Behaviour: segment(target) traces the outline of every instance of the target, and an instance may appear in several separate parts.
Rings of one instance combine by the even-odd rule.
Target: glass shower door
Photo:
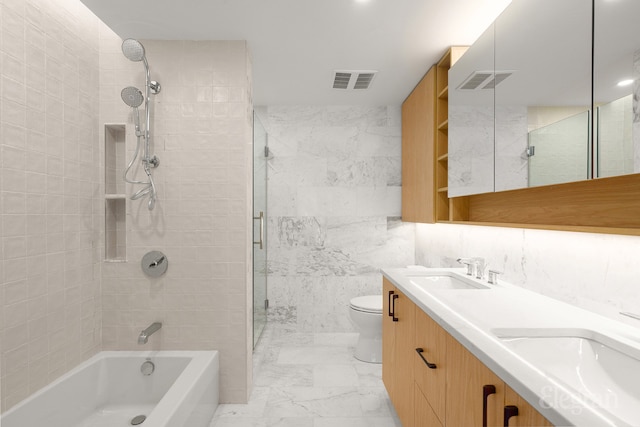
[[[253,317],[253,343],[255,347],[266,324],[267,318],[267,239],[266,229],[267,211],[267,156],[268,151],[267,144],[267,134],[258,117],[254,113],[254,127],[253,144],[254,148],[253,169],[254,174],[253,191]]]

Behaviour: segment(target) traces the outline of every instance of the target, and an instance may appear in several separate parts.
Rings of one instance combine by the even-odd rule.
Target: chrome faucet
[[[466,266],[467,268],[466,274],[470,276],[474,276],[476,273],[476,264],[473,258],[459,258],[458,257],[457,262]]]
[[[162,323],[158,322],[155,322],[151,324],[151,325],[141,332],[138,338],[138,344],[143,345],[141,344],[146,344],[150,335],[151,335],[157,331],[162,327]]]
[[[472,260],[475,264],[475,268],[476,276],[474,276],[478,279],[484,279],[485,273],[486,267],[487,269],[487,264],[484,258],[478,257],[474,257],[476,258],[472,258]]]

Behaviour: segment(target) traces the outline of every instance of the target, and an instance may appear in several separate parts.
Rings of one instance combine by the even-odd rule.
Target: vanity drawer
[[[445,425],[446,372],[447,367],[446,352],[447,332],[441,327],[423,311],[418,309],[416,313],[415,344],[414,368],[415,382],[439,419],[441,423]]]

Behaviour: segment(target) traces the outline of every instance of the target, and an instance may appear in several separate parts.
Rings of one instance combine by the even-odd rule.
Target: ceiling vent
[[[334,72],[333,85],[333,89],[352,90],[364,90],[369,89],[372,82],[377,72],[369,70],[365,71],[355,71],[341,70]]]
[[[475,71],[456,88],[459,90],[476,90],[493,89],[502,82],[514,73],[514,71]]]

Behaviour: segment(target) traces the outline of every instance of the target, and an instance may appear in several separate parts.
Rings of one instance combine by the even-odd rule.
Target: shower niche
[[[105,261],[116,262],[126,262],[126,204],[125,183],[122,178],[126,160],[126,126],[122,124],[105,124],[104,128],[105,190]]]

